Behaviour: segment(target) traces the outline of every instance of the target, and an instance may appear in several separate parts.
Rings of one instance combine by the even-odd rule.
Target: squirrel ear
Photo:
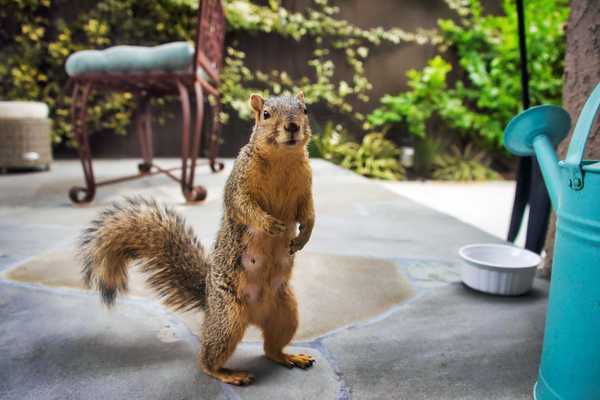
[[[262,109],[264,103],[264,99],[258,94],[254,93],[250,95],[249,103],[251,107],[256,113],[260,113]]]
[[[303,91],[299,91],[296,96],[296,97],[300,102],[304,103],[305,99],[304,100],[304,95]]]

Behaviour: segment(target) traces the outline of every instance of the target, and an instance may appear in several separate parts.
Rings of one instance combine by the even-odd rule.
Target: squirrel
[[[131,198],[115,203],[100,214],[82,234],[79,247],[84,283],[100,291],[102,301],[109,306],[113,304],[118,293],[127,291],[128,267],[135,262],[139,263],[149,285],[167,306],[175,310],[205,310],[205,317],[202,329],[198,366],[205,373],[223,382],[236,385],[247,385],[254,381],[253,375],[245,371],[234,371],[223,368],[250,324],[257,326],[263,331],[265,357],[289,368],[298,367],[304,369],[312,366],[315,361],[309,354],[287,354],[282,350],[291,342],[298,325],[297,300],[289,284],[295,255],[309,241],[315,220],[312,190],[312,175],[307,148],[311,135],[304,96],[302,91],[295,96],[272,97],[265,100],[258,94],[251,94],[249,102],[256,121],[248,144],[241,149],[226,183],[224,194],[224,210],[220,228],[212,252],[206,252],[192,230],[176,212],[151,200]]]

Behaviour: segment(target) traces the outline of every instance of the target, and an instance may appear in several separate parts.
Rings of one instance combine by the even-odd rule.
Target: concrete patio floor
[[[81,287],[73,251],[77,234],[106,204],[125,195],[150,196],[172,205],[184,215],[208,248],[214,237],[221,214],[222,190],[232,161],[221,174],[211,174],[205,166],[198,169],[197,180],[208,188],[209,198],[201,205],[185,205],[176,184],[162,176],[101,188],[94,203],[85,207],[71,206],[66,195],[70,186],[82,184],[81,166],[77,161],[58,161],[49,172],[0,175],[0,399],[399,399],[530,400],[540,353],[548,284],[538,279],[531,294],[514,298],[494,297],[474,292],[459,283],[458,247],[473,242],[500,242],[495,236],[394,193],[380,184],[355,175],[323,161],[313,161],[317,223],[311,241],[298,257],[293,280],[300,301],[301,325],[291,350],[314,354],[318,363],[310,370],[288,370],[264,359],[258,331],[249,331],[227,367],[251,370],[256,376],[256,384],[241,388],[220,384],[198,372],[195,363],[201,314],[175,314],[163,308],[147,291],[136,273],[131,293],[109,311],[99,303],[98,295]],[[96,161],[96,176],[101,179],[136,170],[134,160]],[[175,160],[162,160],[163,164],[175,164]]]
[[[513,179],[503,181],[465,182],[430,181],[383,181],[382,185],[400,195],[433,209],[452,216],[464,222],[474,226],[498,238],[505,239],[508,234],[514,199],[516,183]],[[524,247],[528,220],[529,208],[526,207],[521,228],[515,240],[516,245]]]

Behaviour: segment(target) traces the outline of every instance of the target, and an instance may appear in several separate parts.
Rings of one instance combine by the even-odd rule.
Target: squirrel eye
[[[269,118],[270,118],[270,114],[269,112],[265,110],[263,113],[263,119],[265,119],[265,120]]]

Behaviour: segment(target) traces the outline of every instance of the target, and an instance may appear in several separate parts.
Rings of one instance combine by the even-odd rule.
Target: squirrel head
[[[255,124],[251,140],[255,144],[263,151],[275,154],[287,154],[293,152],[303,152],[311,136],[311,132],[303,93],[299,92],[296,96],[287,96],[271,97],[265,100],[259,94],[251,94],[249,102],[255,116]]]

